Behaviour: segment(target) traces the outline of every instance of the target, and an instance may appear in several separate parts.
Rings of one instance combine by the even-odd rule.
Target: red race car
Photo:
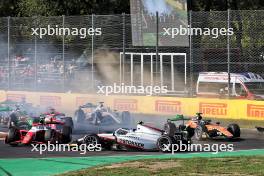
[[[72,135],[73,126],[73,122],[71,117],[65,117],[65,115],[61,113],[53,112],[51,113],[46,113],[40,117],[32,120],[32,119],[26,122],[12,122],[7,136],[5,140],[6,143],[11,145],[12,146],[16,146],[19,144],[25,144],[25,145],[33,143],[46,143],[49,141],[52,143],[58,142],[59,143],[68,143],[71,141]]]

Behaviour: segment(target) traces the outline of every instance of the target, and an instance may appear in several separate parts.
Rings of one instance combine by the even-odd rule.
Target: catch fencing
[[[186,22],[181,22],[186,29],[198,28],[209,31],[211,35],[188,35],[184,37],[178,36],[177,40],[165,40],[165,28],[174,28],[179,22],[178,17],[159,14],[150,15],[142,14],[139,18],[132,14],[108,15],[68,16],[44,17],[5,17],[0,19],[0,85],[1,89],[12,90],[89,93],[97,91],[97,86],[104,85],[112,85],[116,83],[138,86],[156,85],[168,87],[168,95],[194,96],[197,78],[200,72],[224,72],[233,73],[252,72],[264,76],[263,70],[264,62],[264,11],[230,11],[188,12]],[[39,34],[43,27],[43,30],[51,28],[55,29],[54,33],[61,28],[67,28],[66,35],[54,34],[50,36],[47,32],[43,37]],[[221,35],[219,30],[229,29],[233,31],[232,35]],[[33,33],[38,28],[38,35]],[[138,44],[135,46],[135,39]]]

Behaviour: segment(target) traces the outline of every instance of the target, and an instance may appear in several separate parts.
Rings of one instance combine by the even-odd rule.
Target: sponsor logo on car
[[[47,106],[61,106],[61,97],[57,96],[40,96],[40,105]]]
[[[118,141],[117,142],[122,144],[134,146],[140,148],[144,148],[144,144],[142,143],[129,140],[125,139],[118,139]]]
[[[7,100],[15,101],[16,102],[20,102],[26,99],[24,98],[27,97],[23,94],[7,94]]]
[[[135,111],[139,108],[137,108],[138,104],[137,100],[133,99],[114,99],[114,109],[121,111]]]
[[[171,113],[181,113],[181,102],[179,101],[172,101],[160,100],[156,100],[155,103],[155,110],[156,112]]]
[[[213,115],[226,116],[227,114],[227,104],[225,103],[205,103],[201,102],[199,105],[199,111],[205,115]]]
[[[247,116],[250,117],[264,118],[264,105],[260,105],[248,104],[247,107]]]

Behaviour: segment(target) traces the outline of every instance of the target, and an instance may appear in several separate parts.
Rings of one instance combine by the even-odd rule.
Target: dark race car
[[[17,120],[13,116],[9,129],[8,134],[5,140],[5,143],[12,145],[10,146],[15,146],[19,144],[25,144],[25,145],[33,143],[46,143],[49,141],[52,143],[58,142],[59,143],[68,143],[70,142],[72,138],[73,122],[71,117],[65,117],[65,115],[60,113],[48,114],[50,113],[46,113],[37,118],[31,118],[26,121],[21,121]]]
[[[134,120],[133,118],[128,111],[119,112],[115,110],[113,111],[109,108],[104,107],[103,102],[101,102],[97,105],[95,105],[91,103],[88,103],[79,107],[79,109],[75,111],[75,129],[78,130],[92,133],[105,132],[112,132],[119,128],[132,128],[134,125]]]

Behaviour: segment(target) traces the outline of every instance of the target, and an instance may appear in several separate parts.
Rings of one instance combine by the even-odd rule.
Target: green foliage
[[[53,5],[53,2],[51,2],[44,0],[20,0],[18,3],[18,16],[51,16],[56,15]]]
[[[127,175],[125,176],[152,175],[172,176],[181,175],[191,175],[189,176],[198,175],[253,175],[258,176],[263,175],[264,170],[263,165],[264,163],[263,156],[255,156],[253,157],[237,157],[215,158],[201,158],[179,159],[165,159],[161,160],[155,159],[124,163],[120,165],[116,165],[105,167],[100,167],[85,169],[78,171],[71,172],[63,174],[65,176],[90,176],[94,175],[111,176],[120,176]]]
[[[0,1],[0,16],[44,16],[77,15],[100,14],[113,14],[130,13],[130,0],[9,0],[7,1]],[[234,0],[188,0],[189,6],[191,10],[198,11],[209,11],[213,10],[220,11],[225,10],[229,8],[233,10],[257,10],[264,9],[264,0],[240,0],[242,1]]]

